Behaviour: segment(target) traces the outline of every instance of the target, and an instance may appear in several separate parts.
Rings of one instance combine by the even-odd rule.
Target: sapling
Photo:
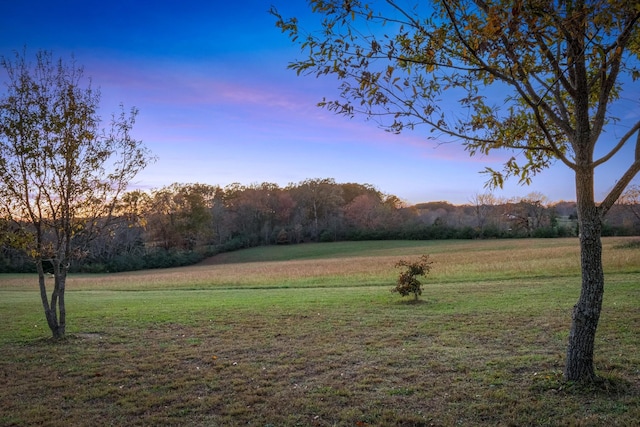
[[[406,267],[399,275],[396,286],[390,291],[400,293],[401,296],[406,296],[413,293],[415,301],[417,301],[422,293],[422,283],[416,278],[419,276],[425,276],[430,272],[432,263],[429,259],[429,255],[423,255],[416,261],[399,260],[395,265],[396,268]]]

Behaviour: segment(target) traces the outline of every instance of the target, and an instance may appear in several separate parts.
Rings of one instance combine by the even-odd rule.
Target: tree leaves
[[[394,132],[423,125],[438,131],[430,137],[449,138],[467,144],[470,152],[487,154],[494,149],[532,151],[538,154],[519,157],[525,164],[505,164],[505,171],[525,183],[555,158],[573,168],[577,167],[576,153],[581,150],[591,152],[605,124],[614,119],[606,115],[607,107],[620,96],[619,85],[615,83],[620,71],[626,69],[631,78],[638,79],[638,31],[633,29],[639,18],[639,11],[627,2],[598,1],[570,8],[564,4],[518,1],[456,2],[442,0],[409,9],[392,0],[374,8],[368,4],[312,1],[312,9],[324,15],[322,36],[309,35],[301,47],[308,57],[291,65],[296,71],[337,77],[340,81],[340,101],[323,100],[319,105],[341,114],[362,114],[374,118],[381,127]],[[299,35],[298,22],[286,21],[275,12],[278,26],[293,39]],[[590,138],[581,137],[584,128],[594,130]],[[457,109],[451,99],[459,99]],[[331,65],[324,65],[330,57]]]
[[[42,300],[47,320],[55,338],[63,337],[65,325],[64,290],[66,274],[72,259],[82,254],[73,243],[79,240],[86,242],[95,237],[101,228],[109,225],[118,197],[125,191],[130,179],[152,159],[140,141],[133,139],[130,134],[137,111],[133,109],[128,117],[124,112],[113,117],[110,130],[101,129],[98,113],[100,94],[92,89],[90,84],[83,86],[83,70],[72,60],[69,66],[60,60],[54,61],[51,52],[37,52],[35,64],[28,63],[24,52],[15,54],[12,59],[2,58],[1,64],[7,75],[7,91],[0,99],[0,213],[30,238],[20,240],[29,244],[21,248],[33,257],[39,271]],[[52,264],[55,278],[50,303],[47,298],[43,267],[44,260]]]

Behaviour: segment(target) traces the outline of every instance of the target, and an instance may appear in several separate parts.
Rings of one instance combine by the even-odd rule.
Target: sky
[[[134,178],[133,188],[156,189],[175,183],[203,183],[213,185],[275,183],[282,187],[308,179],[333,178],[339,183],[371,184],[384,193],[396,195],[410,204],[445,200],[455,204],[470,203],[474,195],[486,193],[486,176],[480,173],[487,166],[500,169],[503,162],[514,154],[507,152],[471,157],[455,142],[442,144],[430,139],[426,128],[397,135],[388,133],[363,118],[348,119],[315,106],[324,97],[336,99],[338,92],[336,81],[296,75],[286,64],[304,56],[276,26],[274,17],[267,12],[273,3],[284,16],[295,16],[312,25],[316,22],[305,0],[181,1],[158,0],[154,1],[114,0],[107,2],[68,0],[31,0],[27,2],[0,0],[0,55],[7,57],[26,47],[28,57],[33,58],[38,50],[49,50],[66,61],[72,55],[101,93],[104,120],[121,105],[139,110],[132,136],[142,141],[158,159]],[[512,179],[492,194],[501,198],[523,197],[532,192],[543,193],[550,201],[575,200],[575,184],[572,171],[559,161],[524,187]],[[629,164],[633,154],[627,149],[596,171],[596,199],[603,199]],[[624,121],[640,118],[640,90],[637,85],[625,94],[622,128],[605,134],[604,146],[611,146],[624,130]]]

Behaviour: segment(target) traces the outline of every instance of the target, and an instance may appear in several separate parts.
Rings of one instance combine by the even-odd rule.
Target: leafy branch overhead
[[[336,77],[340,83],[340,98],[336,100],[323,99],[319,105],[348,116],[363,114],[374,119],[388,131],[399,132],[425,124],[435,133],[434,138],[462,141],[470,154],[487,154],[495,149],[511,149],[524,154],[508,159],[502,171],[487,168],[491,185],[501,186],[507,176],[515,176],[523,183],[558,159],[573,169],[581,167],[579,140],[573,137],[588,128],[592,131],[591,152],[606,124],[617,119],[606,114],[608,102],[620,99],[623,87],[617,76],[623,71],[636,80],[640,73],[636,59],[639,49],[637,25],[640,9],[629,2],[594,1],[581,8],[569,2],[552,3],[536,1],[447,1],[423,2],[410,9],[401,7],[398,2],[388,1],[375,6],[357,1],[311,1],[313,10],[323,15],[322,31],[305,33],[296,18],[286,19],[273,9],[279,27],[309,55],[288,65],[299,74]],[[638,122],[596,163],[601,163],[617,152],[640,127]]]

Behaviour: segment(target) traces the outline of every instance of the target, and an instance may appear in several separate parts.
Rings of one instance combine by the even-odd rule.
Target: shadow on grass
[[[564,391],[569,394],[576,395],[610,395],[608,396],[624,395],[630,392],[632,387],[632,383],[625,379],[613,376],[597,376],[593,381],[581,383],[571,382],[564,382]]]
[[[405,298],[405,300],[401,300],[396,302],[397,305],[404,305],[411,306],[415,305],[419,306],[420,305],[429,304],[430,302],[426,300],[418,299],[419,300],[413,299],[406,300]]]
[[[568,381],[564,380],[562,372],[558,371],[549,372],[549,373],[537,375],[534,383],[530,389],[537,392],[550,392],[573,396],[618,396],[625,395],[632,392],[633,383],[623,378],[612,376],[597,376],[593,381],[579,382]]]

